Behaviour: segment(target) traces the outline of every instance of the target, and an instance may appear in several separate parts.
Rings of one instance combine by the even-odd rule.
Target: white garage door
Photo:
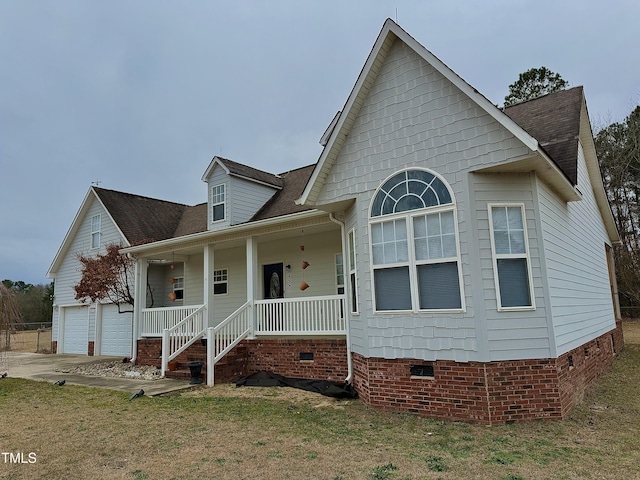
[[[104,305],[102,308],[102,324],[101,347],[101,355],[107,355],[128,357],[132,357],[132,313],[127,313],[119,314],[117,306],[113,305]]]
[[[66,307],[64,315],[64,330],[63,353],[88,354],[88,332],[89,318],[88,307]]]

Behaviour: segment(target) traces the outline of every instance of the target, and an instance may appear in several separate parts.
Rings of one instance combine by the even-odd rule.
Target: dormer
[[[282,189],[282,180],[279,176],[266,172],[217,156],[212,159],[202,178],[208,187],[208,230],[217,230],[246,222],[278,191]]]

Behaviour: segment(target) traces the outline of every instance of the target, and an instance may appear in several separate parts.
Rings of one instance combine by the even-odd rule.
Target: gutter
[[[173,247],[188,242],[213,240],[218,236],[222,236],[250,231],[258,228],[271,226],[292,221],[308,219],[325,216],[325,218],[328,213],[315,209],[287,215],[275,217],[241,224],[225,228],[221,230],[209,231],[209,230],[192,234],[129,247],[122,248],[119,253],[128,254],[134,254],[159,248]]]
[[[344,383],[350,384],[352,382],[353,374],[353,366],[351,353],[350,330],[349,320],[345,324],[346,330],[347,359],[348,373]],[[335,218],[332,211],[329,215],[330,220],[340,226],[341,232],[342,252],[344,257],[347,251],[346,246],[347,244],[345,232],[345,223]],[[345,302],[345,319],[350,320],[351,310],[348,306],[347,302]],[[347,283],[345,282],[345,287]]]

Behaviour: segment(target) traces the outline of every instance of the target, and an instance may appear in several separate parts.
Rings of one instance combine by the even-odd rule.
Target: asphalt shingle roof
[[[577,185],[577,155],[583,92],[582,87],[576,87],[505,108],[504,112],[539,142],[541,146],[571,181]],[[147,243],[207,231],[207,203],[192,206],[94,187],[96,193],[128,240],[133,244]],[[300,197],[314,169],[314,164],[276,175],[226,159],[219,158],[230,173],[271,185],[278,188],[271,199],[264,204],[248,222],[252,222],[310,210],[310,207],[296,205],[294,201]]]
[[[540,145],[573,184],[577,185],[577,165],[578,143],[580,128],[580,118],[583,100],[583,87],[580,86],[560,91],[505,108],[504,112],[528,133],[538,141]]]

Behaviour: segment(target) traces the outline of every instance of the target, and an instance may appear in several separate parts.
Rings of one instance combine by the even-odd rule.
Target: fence
[[[24,323],[16,324],[11,333],[8,339],[0,339],[6,342],[7,350],[16,351],[42,353],[50,353],[52,349],[52,333],[51,322],[39,323]]]

